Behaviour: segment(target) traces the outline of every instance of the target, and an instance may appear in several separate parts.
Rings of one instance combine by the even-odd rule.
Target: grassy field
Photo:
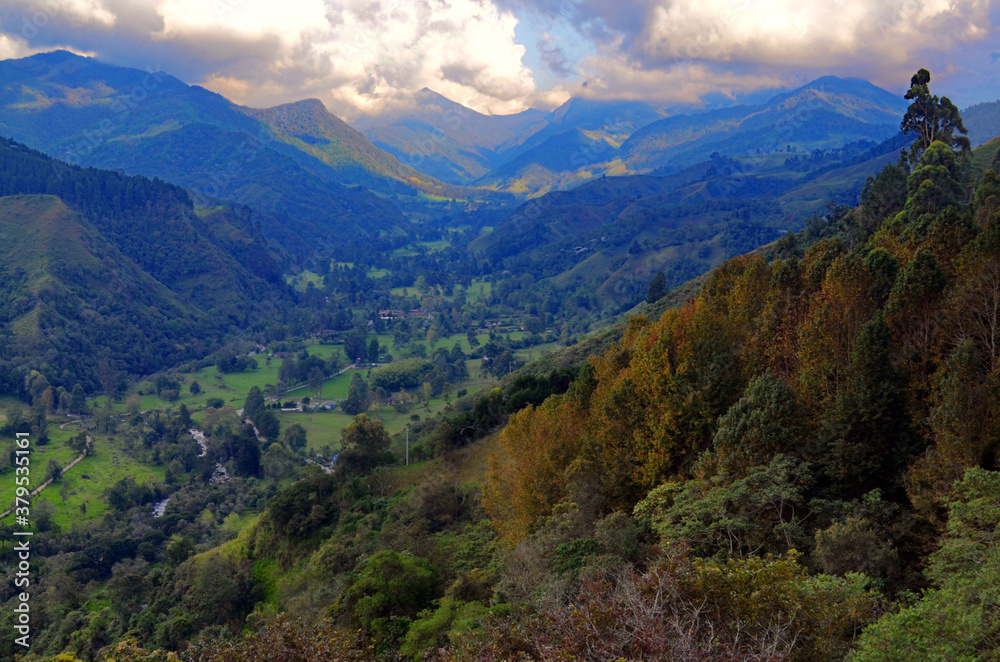
[[[120,440],[113,436],[93,435],[93,445],[89,455],[32,499],[32,508],[37,508],[44,499],[56,507],[53,522],[65,529],[89,520],[101,518],[110,509],[103,497],[105,491],[126,476],[131,476],[139,483],[161,483],[164,479],[166,468],[143,464],[127,452]],[[63,430],[59,427],[61,419],[50,421],[48,433],[51,439],[47,445],[32,447],[31,462],[31,483],[34,488],[44,482],[47,462],[54,460],[61,466],[65,466],[79,455],[64,443],[80,431],[77,424],[67,424]],[[12,503],[14,495],[14,468],[6,468],[0,475],[0,506],[4,510]],[[4,524],[12,524],[14,514],[4,519]],[[80,508],[85,505],[85,512]]]
[[[460,485],[482,485],[485,480],[489,456],[497,449],[500,433],[496,432],[484,438],[437,458],[413,463],[408,466],[397,467],[393,471],[394,488],[416,487],[430,473],[436,470],[443,469],[450,472]]]
[[[470,284],[466,291],[466,298],[469,303],[476,303],[485,298],[489,297],[492,293],[492,283],[487,281],[473,280]]]
[[[990,166],[992,160],[1000,149],[1000,138],[996,138],[988,142],[975,148],[972,152],[972,170],[975,177],[979,178]]]
[[[180,394],[174,401],[168,401],[154,394],[139,395],[141,411],[175,408],[183,404],[189,409],[195,422],[201,422],[209,398],[221,398],[226,404],[238,409],[243,405],[247,394],[254,385],[262,389],[267,385],[276,383],[283,359],[273,358],[269,367],[266,363],[266,356],[257,356],[258,368],[249,372],[224,374],[219,381],[215,365],[194,372],[176,375],[181,384]],[[277,412],[282,429],[295,422],[306,428],[309,450],[316,453],[326,445],[335,451],[339,446],[342,431],[354,418],[338,409],[330,412]],[[414,405],[408,413],[399,413],[391,406],[384,406],[369,413],[384,422],[391,435],[403,433],[413,414],[424,418],[435,415],[447,406],[443,397],[431,399],[429,408]],[[307,395],[314,400],[340,400],[346,397],[352,374],[358,372],[367,377],[368,370],[351,370],[326,380],[319,395],[307,386],[294,388],[282,396],[282,401],[297,401]],[[467,360],[470,378],[453,386],[452,395],[461,388],[473,393],[493,383],[492,379],[481,375],[481,359]],[[457,342],[466,353],[471,349],[466,334],[457,334],[437,340],[434,348],[443,347],[450,350]],[[336,352],[342,352],[342,345],[312,344],[306,348],[310,354],[328,358]],[[523,359],[539,355],[539,348],[518,351],[518,355]],[[393,350],[392,335],[379,334],[378,341]],[[113,409],[118,413],[126,412],[126,401],[113,402]],[[190,394],[190,386],[196,380],[203,391],[197,395]],[[487,333],[477,335],[480,345],[490,341]],[[91,401],[92,406],[104,406],[104,398]],[[524,337],[523,331],[509,334],[514,340]],[[425,339],[414,341],[427,347]],[[149,389],[151,384],[145,383],[144,390]]]

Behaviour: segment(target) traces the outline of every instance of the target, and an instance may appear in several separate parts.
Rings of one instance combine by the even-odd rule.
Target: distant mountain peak
[[[80,60],[91,59],[76,54],[70,51],[63,49],[59,49],[33,55],[25,59],[34,61],[43,62],[50,64],[59,64],[73,60]]]
[[[289,108],[295,108],[315,112],[320,112],[330,114],[324,103],[320,100],[316,98],[308,98],[273,107],[272,109]]]

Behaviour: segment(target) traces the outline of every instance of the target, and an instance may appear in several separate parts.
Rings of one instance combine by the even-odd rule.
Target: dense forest
[[[963,123],[949,100],[931,95],[927,71],[913,76],[904,126],[909,149],[865,183],[858,206],[832,205],[825,217],[752,253],[728,260],[697,283],[668,295],[664,275],[648,291],[650,313],[519,370],[514,345],[540,339],[551,320],[527,281],[494,279],[479,311],[463,306],[474,277],[419,274],[422,315],[403,321],[358,318],[350,309],[376,266],[361,255],[347,266],[322,256],[322,286],[305,287],[288,317],[301,327],[335,321],[346,353],[379,362],[387,350],[367,334],[393,332],[403,359],[352,376],[345,404],[353,413],[332,466],[305,459],[302,426],[279,427],[272,405],[255,386],[241,402],[209,401],[198,424],[205,438],[195,437],[188,407],[141,411],[137,394],[127,417],[101,407],[86,430],[117,439],[129,453],[166,470],[160,484],[121,478],[106,491],[107,516],[93,526],[61,528],[48,513],[33,544],[42,564],[33,600],[33,662],[176,660],[551,660],[792,661],[989,660],[1000,655],[996,598],[1000,509],[1000,157],[975,181]],[[403,467],[388,427],[365,407],[374,393],[427,387],[427,399],[469,376],[463,347],[416,348],[410,335],[463,333],[488,306],[538,321],[520,341],[495,332],[476,352],[484,372],[503,379],[425,418],[413,416],[413,453],[424,463]],[[278,374],[289,384],[336,373],[339,361],[290,350]],[[3,431],[44,428],[48,380],[36,370],[26,385],[36,419],[8,417]],[[225,352],[217,359],[221,378],[256,367],[250,355]],[[413,294],[376,289],[379,305],[403,306]],[[182,383],[161,374],[147,388],[176,394]],[[123,253],[142,261],[143,250],[115,232]],[[82,390],[64,390],[68,409],[84,410]],[[169,496],[171,507],[152,521],[149,507]],[[98,220],[104,203],[75,202]],[[489,456],[481,480],[469,456]],[[259,339],[274,343],[278,322],[273,319]],[[431,268],[437,257],[417,254],[415,262]],[[17,652],[7,639],[0,646],[5,658]],[[86,433],[66,442],[84,449]]]

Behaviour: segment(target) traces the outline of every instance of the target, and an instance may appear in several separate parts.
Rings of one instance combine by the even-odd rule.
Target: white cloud
[[[573,96],[654,101],[671,104],[697,104],[708,94],[717,92],[732,98],[744,93],[784,86],[786,82],[779,74],[753,73],[739,73],[720,71],[704,63],[696,62],[678,64],[663,68],[647,68],[623,55],[588,57],[582,64],[589,77],[573,92]]]
[[[752,86],[755,80],[771,82],[778,77],[797,82],[820,73],[859,76],[887,86],[900,87],[919,66],[929,66],[946,78],[950,73],[947,65],[959,60],[969,45],[996,37],[991,32],[991,10],[997,12],[995,0],[658,0],[497,0],[502,6],[547,16],[551,26],[570,25],[593,44],[594,54],[581,62],[592,95],[597,81],[608,94],[631,94],[647,89],[657,93],[656,80],[666,85],[681,85],[679,89],[659,89],[658,97],[688,98],[693,91],[712,86],[713,71],[720,91]],[[708,65],[710,69],[682,67],[691,63]],[[694,79],[683,80],[684,72],[693,73]]]
[[[572,94],[603,98],[641,98],[680,102],[697,100],[710,93],[735,94],[803,80],[821,73],[859,76],[899,89],[918,66],[928,66],[938,82],[970,76],[971,62],[959,54],[996,39],[997,0],[566,0],[0,0],[0,57],[17,57],[68,45],[73,51],[94,53],[109,62],[136,67],[157,66],[189,82],[200,83],[241,103],[264,106],[317,96],[334,112],[347,117],[405,104],[408,96],[425,87],[483,112],[508,114],[532,105],[552,106]],[[540,68],[539,77],[553,82],[541,90],[527,64],[525,43],[539,52],[531,61]],[[518,38],[516,13],[532,15]]]
[[[206,76],[204,84],[241,102],[260,105],[289,100],[304,95],[317,96],[342,113],[376,111],[413,91],[427,86],[459,102],[485,112],[511,112],[523,109],[525,98],[536,91],[532,73],[521,63],[526,50],[515,39],[516,20],[512,14],[499,12],[489,0],[426,0],[419,2],[389,0],[282,0],[280,12],[270,0],[233,0],[211,3],[200,0],[162,0],[157,9],[163,20],[163,29],[154,36],[162,42],[212,38],[212,33],[237,40],[271,41],[275,48],[271,58],[255,58],[254,66],[246,66],[246,61],[233,61]]]
[[[482,112],[501,113],[520,111],[538,90],[532,72],[522,61],[526,51],[515,35],[517,20],[511,12],[499,10],[492,0],[187,0],[1,0],[0,5],[0,33],[10,35],[0,43],[0,53],[14,57],[70,43],[80,50],[93,50],[110,62],[139,67],[157,65],[190,82],[203,84],[240,102],[256,105],[284,103],[308,96],[320,97],[333,111],[349,116],[396,103],[425,86]],[[17,45],[22,21],[41,10],[40,27],[31,27],[27,47]]]
[[[7,35],[0,34],[0,59],[20,58],[29,55],[30,51],[25,41],[21,39],[16,39]]]
[[[891,0],[887,2],[871,2],[867,0],[842,0],[838,2],[805,2],[798,0],[676,0],[653,7],[645,33],[638,39],[637,50],[644,55],[664,58],[689,57],[717,62],[734,61],[790,67],[835,67],[877,56],[895,63],[908,63],[916,53],[925,48],[949,50],[962,40],[982,38],[986,33],[981,26],[989,24],[989,3],[982,0]]]

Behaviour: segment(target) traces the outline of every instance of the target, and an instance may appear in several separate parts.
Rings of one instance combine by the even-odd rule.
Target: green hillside
[[[282,283],[277,256],[250,220],[230,211],[207,218],[198,218],[186,191],[158,180],[124,176],[119,173],[67,165],[12,141],[0,140],[0,195],[45,194],[57,195],[79,212],[130,260],[181,297],[207,310],[213,309],[233,322],[244,322],[255,316],[254,302],[265,303]]]
[[[1000,136],[997,137],[973,149],[971,162],[974,176],[981,177],[986,170],[991,167],[996,171],[998,165],[997,156],[1000,151]]]
[[[121,378],[145,374],[206,354],[224,336],[273,316],[287,298],[281,271],[282,253],[261,236],[260,228],[239,211],[224,207],[196,212],[186,192],[164,182],[64,164],[13,141],[0,141],[0,200],[4,205],[2,214],[5,285],[0,301],[4,311],[2,322],[12,341],[0,345],[4,393],[22,393],[24,374],[33,369],[42,370],[58,385],[70,390],[78,381],[91,393],[100,387],[94,368],[101,352],[107,352]]]
[[[963,123],[969,132],[968,137],[973,148],[991,141],[1000,134],[1000,101],[994,101],[974,105],[962,110]]]
[[[0,323],[7,340],[0,355],[0,382],[5,392],[20,392],[23,372],[37,368],[60,379],[60,385],[70,390],[77,381],[90,390],[98,390],[96,363],[103,350],[111,349],[110,357],[127,373],[144,374],[198,355],[199,348],[221,332],[220,319],[207,317],[133,264],[56,196],[0,196],[0,268],[3,272]]]
[[[388,193],[405,194],[418,191],[438,196],[456,198],[474,197],[482,194],[470,189],[443,183],[399,162],[395,157],[376,147],[360,133],[327,111],[320,100],[310,99],[267,109],[240,108],[246,114],[259,120],[271,127],[278,139],[330,166],[336,173],[337,180],[347,184],[364,186],[373,190]]]

